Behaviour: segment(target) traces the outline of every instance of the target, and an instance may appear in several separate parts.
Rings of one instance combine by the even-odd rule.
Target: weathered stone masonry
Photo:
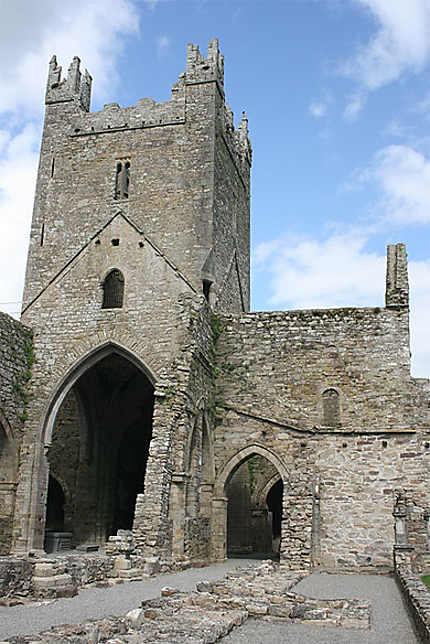
[[[18,459],[22,440],[23,424],[26,418],[29,401],[27,386],[33,360],[32,337],[31,331],[18,322],[7,315],[0,314],[0,342],[1,350],[0,373],[0,521],[0,555],[5,555],[9,553],[11,548],[12,526],[14,513],[16,488],[18,477]]]
[[[46,96],[46,112],[25,285],[22,323],[1,317],[2,438],[0,445],[0,491],[3,499],[0,520],[0,553],[22,553],[47,546],[56,535],[82,547],[107,545],[107,553],[131,557],[135,567],[157,566],[157,557],[179,565],[225,558],[227,551],[280,553],[281,565],[293,568],[391,568],[394,537],[392,506],[401,493],[415,499],[408,511],[409,543],[423,560],[429,546],[430,382],[410,378],[407,259],[404,244],[388,246],[385,307],[249,313],[249,213],[251,149],[245,113],[236,130],[224,94],[224,63],[216,41],[210,42],[206,59],[193,44],[188,47],[186,71],[172,88],[172,100],[159,104],[147,98],[126,109],[112,102],[99,112],[90,113],[91,76],[81,73],[75,57],[64,80],[55,57],[50,63]]]

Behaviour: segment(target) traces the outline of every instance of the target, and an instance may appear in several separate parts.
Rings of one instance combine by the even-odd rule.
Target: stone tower
[[[103,543],[119,529],[132,529],[140,552],[161,551],[168,555],[207,556],[211,482],[210,460],[213,447],[210,412],[212,339],[211,312],[246,312],[249,308],[249,204],[251,151],[245,113],[237,130],[233,124],[233,115],[225,100],[223,58],[214,39],[204,59],[196,45],[189,45],[185,71],[173,87],[171,100],[162,104],[146,98],[126,109],[113,102],[97,113],[90,113],[91,76],[80,72],[80,59],[74,58],[64,80],[54,55],[50,63],[46,95],[46,110],[28,258],[22,316],[22,322],[33,329],[35,355],[28,413],[24,434],[14,526],[14,550],[43,547],[46,531],[61,534],[75,544]],[[200,536],[193,540],[197,555],[187,545],[187,526]]]

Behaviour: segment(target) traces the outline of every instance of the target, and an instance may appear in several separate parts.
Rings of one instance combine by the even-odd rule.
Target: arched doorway
[[[154,387],[147,375],[126,355],[112,349],[100,353],[99,360],[92,358],[86,370],[84,365],[56,411],[50,444],[47,450],[47,459],[52,480],[61,481],[64,498],[64,530],[73,533],[73,545],[88,544],[101,544],[119,529],[132,529],[136,495],[143,492],[146,467],[152,433],[152,422],[154,399]],[[52,498],[58,490],[52,483],[48,490],[47,509],[53,506]],[[46,529],[50,528],[47,515]]]
[[[274,485],[267,490],[267,483],[275,478],[279,479],[279,475],[274,464],[265,457],[259,454],[253,454],[243,461],[232,474],[225,486],[227,501],[227,556],[248,556],[258,558],[265,558],[278,556],[281,531],[282,505],[282,483],[272,492]],[[274,529],[273,518],[276,522],[277,541],[274,542]],[[281,496],[275,493],[280,488]]]
[[[212,530],[211,548],[212,560],[221,561],[226,558],[228,537],[227,531],[228,513],[228,487],[236,471],[252,457],[261,456],[271,464],[275,473],[274,478],[270,479],[273,485],[280,477],[284,484],[283,494],[284,498],[283,507],[285,507],[285,497],[290,491],[290,486],[286,489],[290,476],[283,462],[275,452],[263,445],[255,443],[243,448],[229,458],[219,473],[215,483],[212,504]],[[281,533],[281,543],[280,556],[283,557],[282,544],[285,536]],[[265,488],[268,492],[267,482],[260,489]],[[269,541],[271,541],[271,530],[269,530]],[[262,497],[266,499],[267,494]]]

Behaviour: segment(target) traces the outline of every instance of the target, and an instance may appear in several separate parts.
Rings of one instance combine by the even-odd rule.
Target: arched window
[[[123,163],[118,161],[116,168],[115,195],[115,199],[121,199],[128,198],[129,194],[130,165],[129,160]]]
[[[323,392],[322,396],[323,406],[323,425],[331,427],[336,427],[340,426],[340,409],[339,394],[334,388],[329,388]]]
[[[103,303],[102,308],[106,309],[109,308],[120,308],[123,306],[124,284],[124,279],[123,275],[119,269],[113,269],[106,277],[103,284]]]

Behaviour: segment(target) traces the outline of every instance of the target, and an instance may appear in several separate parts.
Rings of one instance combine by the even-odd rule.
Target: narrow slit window
[[[45,223],[42,223],[41,231],[40,236],[40,246],[42,247],[44,244],[45,226]]]
[[[129,194],[130,167],[130,162],[128,161],[124,163],[118,161],[116,168],[115,193],[115,199],[124,199],[128,198]]]
[[[52,158],[51,169],[51,179],[54,175],[55,169],[55,157]]]
[[[205,298],[208,303],[210,302],[210,293],[212,282],[208,280],[204,279],[203,282],[203,293]]]
[[[102,309],[118,308],[122,308],[123,304],[124,288],[124,278],[122,272],[118,269],[113,269],[106,277],[103,284],[103,302]]]

